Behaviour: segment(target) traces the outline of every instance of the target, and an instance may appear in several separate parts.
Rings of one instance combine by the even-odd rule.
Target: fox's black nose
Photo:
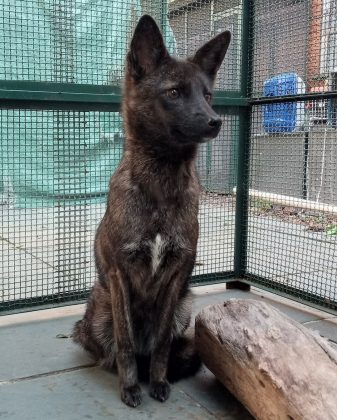
[[[218,129],[221,127],[222,123],[222,122],[221,118],[211,118],[210,120],[209,118],[208,124],[211,128]]]

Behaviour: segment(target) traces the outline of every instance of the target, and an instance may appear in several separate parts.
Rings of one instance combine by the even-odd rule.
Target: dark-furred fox
[[[195,160],[198,144],[218,136],[222,121],[211,107],[213,82],[230,43],[230,32],[221,33],[200,48],[193,57],[186,60],[178,60],[169,55],[158,27],[150,16],[145,15],[140,20],[135,30],[127,57],[124,88],[123,111],[126,137],[123,158],[117,170],[111,179],[106,212],[97,230],[95,241],[95,256],[98,278],[91,291],[83,319],[77,322],[74,329],[74,341],[79,343],[108,369],[117,368],[120,381],[121,397],[126,404],[135,407],[141,403],[140,377],[148,375],[151,397],[164,402],[170,393],[169,382],[196,372],[200,365],[193,338],[187,334],[191,315],[191,295],[189,289],[189,279],[194,267],[198,235],[198,207],[199,185],[195,168]]]

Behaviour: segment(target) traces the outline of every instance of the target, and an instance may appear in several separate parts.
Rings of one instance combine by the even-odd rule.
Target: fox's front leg
[[[170,393],[170,386],[167,380],[167,373],[168,361],[170,353],[172,338],[173,319],[178,297],[178,291],[176,287],[176,282],[172,280],[169,290],[166,289],[162,291],[161,298],[157,300],[161,308],[159,308],[156,328],[155,345],[151,355],[150,372],[150,395],[154,398],[162,402],[166,401]]]
[[[130,306],[128,289],[123,279],[121,272],[117,269],[109,270],[108,278],[109,276],[112,309],[114,330],[113,332],[117,348],[116,359],[121,391],[121,398],[124,403],[132,407],[138,406],[141,402],[141,390],[138,384],[138,375],[134,347],[133,333],[130,310]]]

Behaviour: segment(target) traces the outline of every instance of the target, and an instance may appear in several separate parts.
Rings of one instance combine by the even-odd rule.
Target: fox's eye
[[[172,99],[177,99],[179,96],[179,91],[177,89],[173,88],[174,89],[169,89],[167,92],[167,96]]]
[[[212,95],[210,93],[206,93],[204,96],[207,102],[210,103],[212,98]]]

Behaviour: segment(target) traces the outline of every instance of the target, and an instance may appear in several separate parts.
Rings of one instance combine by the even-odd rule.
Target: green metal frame
[[[0,107],[5,108],[46,109],[61,109],[90,111],[94,110],[115,112],[119,111],[122,97],[119,89],[113,86],[105,85],[97,85],[75,84],[28,81],[12,81],[2,80],[0,83]]]
[[[279,96],[268,97],[256,98],[251,98],[248,103],[253,106],[262,105],[270,103],[286,103],[302,101],[315,100],[320,100],[320,101],[333,98],[337,98],[337,92],[319,92],[315,93],[305,93],[297,95]]]
[[[252,51],[251,45],[252,33],[252,20],[250,14],[252,5],[250,0],[243,0],[242,27],[241,54],[241,70],[240,91],[241,97],[245,97],[248,103],[247,106],[240,110],[239,117],[239,133],[238,156],[237,183],[236,203],[235,224],[235,238],[234,261],[234,273],[236,278],[243,278],[246,272],[247,248],[247,235],[248,217],[249,195],[249,150],[250,128],[251,108],[247,99],[250,97],[251,77],[251,65],[252,61],[249,55]]]
[[[108,85],[69,84],[65,83],[38,82],[32,81],[16,81],[0,80],[0,108],[51,109],[84,110],[90,111],[93,110],[119,112],[122,96],[120,88]],[[248,107],[248,102],[247,98],[238,96],[232,91],[224,91],[215,93],[214,102],[214,107]]]

